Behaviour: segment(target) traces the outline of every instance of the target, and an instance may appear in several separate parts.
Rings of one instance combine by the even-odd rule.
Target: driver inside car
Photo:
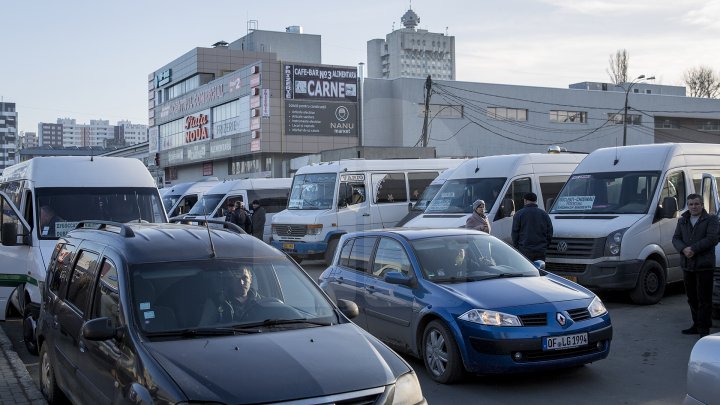
[[[239,272],[232,272],[229,283],[225,284],[216,298],[209,298],[205,303],[200,323],[204,325],[216,323],[224,323],[242,320],[260,298],[259,294],[255,290],[250,288],[252,283],[253,277],[251,272],[247,267],[243,267]]]

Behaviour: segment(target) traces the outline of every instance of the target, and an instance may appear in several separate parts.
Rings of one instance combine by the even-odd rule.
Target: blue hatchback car
[[[497,238],[481,232],[463,229],[393,229],[347,234],[341,239],[332,264],[320,277],[320,286],[335,300],[353,300],[360,308],[360,315],[353,321],[395,349],[422,358],[431,377],[440,383],[450,383],[461,377],[465,371],[479,374],[532,371],[580,365],[603,359],[609,354],[612,328],[609,314],[601,301],[594,293],[575,283],[537,268],[521,254]]]

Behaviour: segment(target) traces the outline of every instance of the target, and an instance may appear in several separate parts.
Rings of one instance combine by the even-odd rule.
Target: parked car
[[[356,323],[395,349],[422,358],[431,378],[442,383],[454,382],[466,371],[474,373],[497,373],[541,370],[585,364],[605,358],[609,354],[612,331],[610,316],[600,299],[590,291],[570,281],[538,269],[522,255],[499,239],[478,231],[463,229],[398,229],[351,233],[342,238],[332,265],[320,275],[320,286],[336,301],[354,300],[360,308]]]
[[[687,379],[687,394],[683,402],[684,405],[700,405],[717,403],[720,398],[720,333],[716,333],[702,338],[693,346],[688,364]]]
[[[406,362],[386,346],[348,320],[358,312],[356,304],[345,301],[335,307],[303,270],[284,254],[228,223],[230,230],[181,224],[124,224],[108,222],[83,222],[59,240],[51,259],[43,295],[38,334],[41,391],[51,404],[62,399],[64,393],[75,404],[143,403],[168,404],[188,403],[239,404],[284,402],[305,403],[425,403],[416,375]]]

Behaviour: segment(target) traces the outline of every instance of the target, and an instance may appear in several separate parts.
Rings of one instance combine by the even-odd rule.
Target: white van
[[[169,217],[171,218],[189,213],[194,206],[203,194],[221,182],[215,177],[210,177],[196,182],[182,183],[171,187],[167,192],[162,194],[163,201]]]
[[[243,201],[247,210],[252,210],[251,201],[259,200],[261,206],[265,208],[266,214],[266,220],[264,234],[265,241],[269,243],[271,231],[271,220],[275,214],[286,208],[292,182],[292,178],[256,178],[252,179],[231,180],[222,182],[207,190],[184,218],[188,219],[199,218],[223,218],[226,213],[225,208],[228,204]]]
[[[428,205],[439,191],[442,186],[452,174],[456,168],[450,168],[445,170],[427,186],[415,203],[410,203],[408,213],[394,226],[401,227],[406,223],[424,212]]]
[[[523,196],[530,191],[538,194],[538,206],[544,209],[548,206],[548,202],[557,195],[565,182],[578,164],[587,155],[574,153],[528,153],[481,157],[467,160],[454,171],[428,206],[424,213],[406,223],[403,227],[444,228],[464,227],[467,219],[472,213],[472,203],[478,199],[485,200],[488,217],[491,221],[491,234],[511,244],[512,218],[515,211],[523,207]]]
[[[671,244],[680,211],[686,209],[686,196],[691,193],[703,194],[705,210],[716,215],[718,207],[716,177],[720,176],[720,144],[673,144],[667,143],[598,149],[590,154],[577,168],[564,187],[550,212],[554,229],[553,241],[547,253],[546,269],[592,288],[622,290],[628,290],[633,301],[639,304],[655,304],[662,298],[667,283],[683,280],[679,254]]]
[[[392,227],[408,212],[408,204],[418,199],[424,190],[443,170],[460,165],[461,159],[413,159],[379,160],[351,159],[333,162],[314,164],[300,168],[294,177],[287,209],[275,215],[272,221],[272,245],[290,254],[297,260],[305,258],[322,258],[330,264],[340,235],[350,232],[378,228]]]
[[[2,242],[0,249],[0,321],[5,319],[11,294],[13,303],[25,318],[40,307],[40,285],[44,283],[46,271],[58,238],[75,228],[79,221],[92,219],[122,222],[168,222],[155,181],[141,161],[133,158],[88,157],[37,157],[25,162],[6,168],[0,177]]]

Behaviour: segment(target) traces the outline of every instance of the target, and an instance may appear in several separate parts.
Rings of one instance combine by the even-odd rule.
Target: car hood
[[[339,325],[244,335],[189,339],[145,343],[149,352],[178,385],[190,401],[214,401],[233,404],[274,402],[328,395],[382,386],[394,383],[399,376],[411,370],[403,360],[384,345],[352,323]]]
[[[618,214],[594,215],[555,214],[551,214],[554,238],[595,238],[606,237],[613,232],[629,227],[645,216],[645,214]]]
[[[488,280],[464,283],[448,284],[441,284],[437,286],[448,291],[474,306],[484,309],[494,309],[547,303],[591,298],[594,296],[578,285],[568,282],[556,280],[549,276],[524,277]]]

